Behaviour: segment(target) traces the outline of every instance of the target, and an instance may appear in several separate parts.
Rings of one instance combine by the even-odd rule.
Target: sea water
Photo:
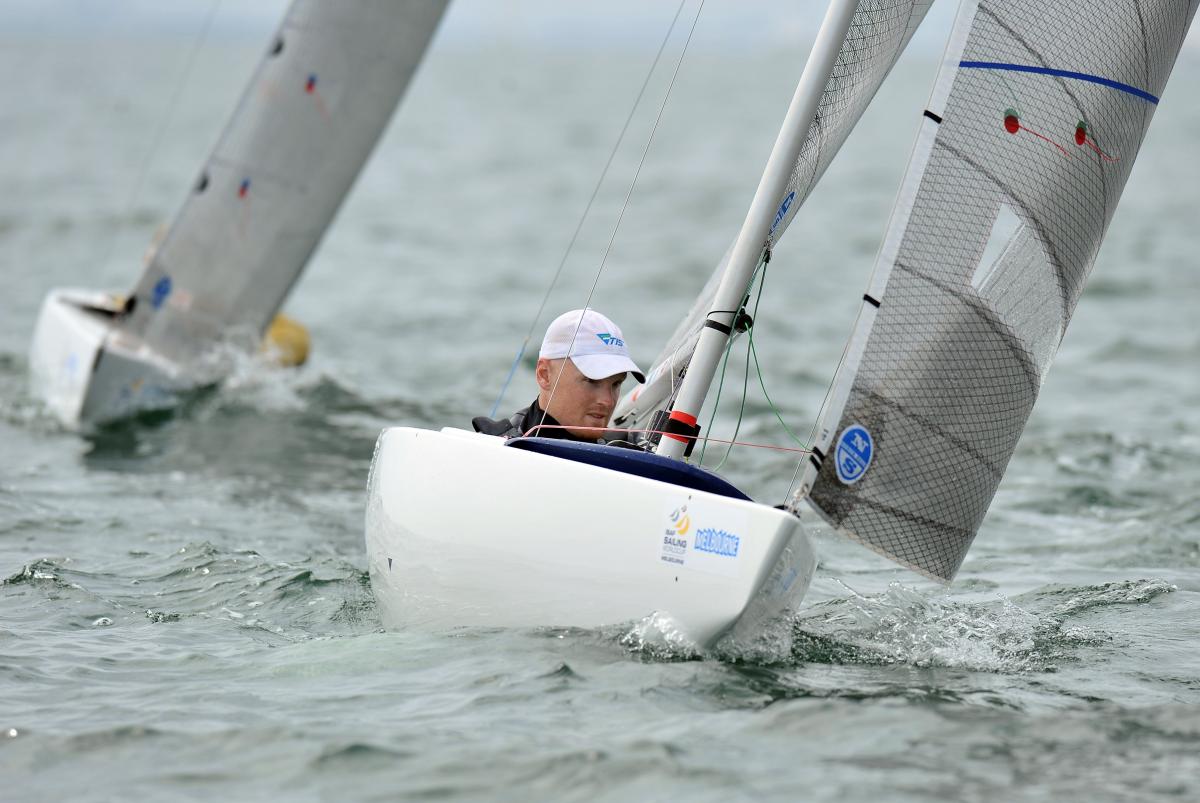
[[[1198,52],[1182,54],[1070,329],[973,549],[952,586],[936,586],[836,536],[808,515],[822,560],[805,606],[754,641],[703,654],[669,639],[654,619],[594,629],[382,631],[364,565],[364,485],[376,435],[385,425],[461,426],[490,408],[526,331],[587,300],[620,322],[636,359],[647,365],[737,231],[794,85],[808,41],[743,31],[735,48],[700,21],[608,255],[604,257],[679,51],[675,38],[542,316],[532,320],[653,55],[657,41],[566,42],[511,26],[495,37],[440,37],[379,148],[286,308],[313,332],[313,361],[297,372],[246,362],[226,384],[177,410],[80,435],[58,426],[27,390],[27,347],[40,298],[54,285],[129,288],[146,244],[181,202],[271,32],[208,36],[187,71],[195,31],[158,36],[113,30],[4,36],[2,92],[0,370],[0,795],[5,800],[355,800],[364,799],[1193,800],[1200,796],[1200,278]],[[906,56],[775,254],[754,338],[770,395],[791,428],[807,435],[839,358],[885,226],[939,56],[936,46]],[[736,448],[721,471],[763,502],[781,502],[793,478],[793,454]],[[751,375],[738,439],[786,446],[790,442]],[[730,435],[737,424],[746,364],[735,346],[713,432]],[[528,403],[535,392],[527,356],[504,399],[505,412]]]

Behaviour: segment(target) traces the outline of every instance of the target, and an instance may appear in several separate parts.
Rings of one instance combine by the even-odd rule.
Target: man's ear
[[[550,368],[551,367],[550,360],[546,358],[539,358],[536,364],[535,373],[536,381],[540,389],[544,391],[549,391],[551,387]]]

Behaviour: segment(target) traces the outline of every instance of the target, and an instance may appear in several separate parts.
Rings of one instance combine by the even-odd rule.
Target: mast
[[[858,5],[857,0],[832,0],[822,24],[745,220],[731,252],[728,268],[724,274],[672,412],[667,434],[659,443],[657,454],[681,459],[687,444],[696,431],[696,421],[733,328],[733,323],[764,247],[782,197],[846,34]]]

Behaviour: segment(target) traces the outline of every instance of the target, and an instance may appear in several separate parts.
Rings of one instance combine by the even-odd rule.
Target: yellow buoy
[[[282,367],[296,367],[305,363],[309,354],[311,342],[308,330],[300,323],[282,314],[277,314],[268,328],[260,350]]]

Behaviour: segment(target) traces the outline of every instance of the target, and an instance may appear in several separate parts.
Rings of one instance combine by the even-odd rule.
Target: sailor
[[[617,402],[623,381],[629,373],[640,383],[646,379],[631,358],[620,329],[610,319],[589,308],[569,311],[556,318],[548,327],[540,349],[536,367],[536,376],[539,392],[532,404],[506,419],[495,420],[482,416],[472,419],[475,431],[510,438],[526,434],[594,443],[602,441]]]

